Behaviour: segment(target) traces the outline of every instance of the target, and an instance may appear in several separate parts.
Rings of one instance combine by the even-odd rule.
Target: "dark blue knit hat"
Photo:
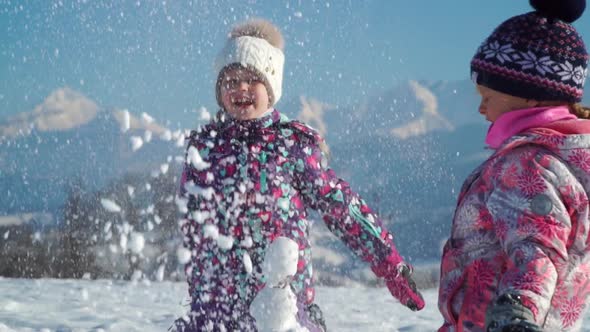
[[[488,38],[484,41],[471,61],[471,74],[474,82],[500,92],[519,97],[541,101],[561,101],[571,103],[580,102],[582,98],[589,57],[582,38],[571,24],[582,15],[586,4],[585,0],[529,0],[536,11],[513,17],[499,25]]]

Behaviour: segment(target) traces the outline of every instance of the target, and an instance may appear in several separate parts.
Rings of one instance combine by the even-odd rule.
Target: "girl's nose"
[[[249,87],[249,85],[247,81],[240,81],[238,85],[238,89],[243,91],[248,89]]]

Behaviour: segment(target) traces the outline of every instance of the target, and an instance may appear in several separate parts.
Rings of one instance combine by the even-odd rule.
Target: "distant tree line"
[[[33,222],[0,227],[0,276],[19,278],[111,278],[130,279],[143,277],[151,279],[170,279],[183,278],[182,267],[177,263],[176,254],[181,238],[178,232],[178,212],[175,197],[178,186],[177,172],[172,171],[153,174],[127,174],[113,181],[102,190],[88,191],[79,179],[71,181],[65,189],[68,195],[56,225],[43,225]],[[105,199],[116,204],[121,211],[114,211],[102,203]]]
[[[56,225],[45,225],[33,222],[10,226],[0,227],[0,276],[18,278],[106,278],[130,280],[141,278],[153,280],[185,280],[183,266],[177,260],[177,250],[181,244],[181,235],[178,229],[179,211],[175,200],[178,184],[177,171],[172,171],[150,175],[146,173],[129,173],[114,181],[101,190],[90,191],[79,179],[71,181],[66,188],[67,197]],[[331,235],[321,221],[313,226],[311,239],[315,248],[314,263],[316,281],[320,284],[335,286],[356,282],[368,285],[381,285],[364,263],[353,257],[338,239]],[[415,270],[415,279],[421,288],[435,287],[438,281],[438,268],[434,265]],[[384,209],[377,188],[366,192],[366,197],[372,198],[379,214],[388,226],[394,218],[392,211]],[[102,204],[104,198],[115,203],[120,210],[115,212]]]

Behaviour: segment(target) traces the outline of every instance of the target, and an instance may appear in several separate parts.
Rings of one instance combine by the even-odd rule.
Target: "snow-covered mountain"
[[[297,99],[285,101],[279,108],[291,116],[300,118],[314,127],[324,134],[329,144],[334,145],[352,135],[357,136],[369,135],[392,136],[401,140],[426,135],[436,131],[448,132],[465,125],[483,122],[477,110],[478,97],[471,81],[435,82],[409,81],[368,97],[366,101],[354,106],[339,106],[326,104],[314,97],[301,97]]]
[[[0,122],[0,186],[3,192],[0,196],[0,216],[39,211],[54,212],[63,204],[66,188],[69,183],[77,181],[90,188],[100,188],[106,182],[132,170],[146,171],[169,156],[182,155],[182,149],[174,142],[184,136],[180,131],[173,133],[153,120],[149,115],[143,114],[139,117],[130,114],[127,110],[111,109],[103,109],[93,101],[81,94],[68,88],[61,88],[51,94],[31,112],[21,113]]]
[[[37,133],[61,132],[75,129],[87,125],[105,113],[111,113],[115,122],[119,124],[122,130],[148,130],[157,135],[162,135],[166,129],[153,121],[147,114],[143,115],[141,120],[131,114],[127,119],[125,110],[113,110],[109,111],[101,110],[95,102],[82,94],[67,87],[56,90],[30,112],[23,112],[0,122],[0,139],[5,140],[28,136]]]

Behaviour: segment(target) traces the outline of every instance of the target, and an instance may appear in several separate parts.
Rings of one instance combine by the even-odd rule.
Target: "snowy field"
[[[44,279],[38,280],[12,279],[0,279],[0,332],[27,331],[57,332],[92,331],[118,331],[133,332],[166,331],[174,319],[184,313],[187,300],[185,283],[167,282],[139,283],[102,280],[97,281]],[[385,288],[319,288],[317,298],[326,317],[329,331],[433,331],[439,326],[440,320],[436,307],[436,290],[425,291],[427,306],[422,312],[415,314],[399,304],[391,297]]]
[[[14,279],[0,279],[0,332],[29,331],[51,332],[98,331],[140,331],[144,332],[166,331],[174,319],[184,312],[187,301],[185,284],[178,282],[139,283],[102,280],[97,281],[81,280],[62,280],[48,279],[36,280]],[[328,327],[330,332],[387,331],[435,331],[440,325],[440,316],[436,308],[436,289],[424,291],[427,307],[419,313],[413,313],[397,303],[388,293],[386,289],[357,287],[353,288],[337,288],[319,287],[317,299],[326,317]],[[590,331],[588,327],[582,331]]]

